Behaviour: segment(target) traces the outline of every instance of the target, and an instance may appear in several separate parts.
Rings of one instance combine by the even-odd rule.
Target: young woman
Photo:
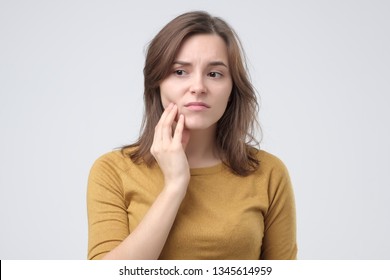
[[[145,103],[145,112],[142,132],[137,142],[118,151],[114,151],[100,157],[92,168],[88,182],[89,259],[295,259],[297,254],[295,210],[293,191],[287,170],[280,160],[267,152],[256,149],[253,134],[257,113],[257,104],[255,92],[248,78],[238,38],[225,21],[203,12],[191,12],[179,16],[167,24],[149,44],[144,71],[145,83],[144,99]]]

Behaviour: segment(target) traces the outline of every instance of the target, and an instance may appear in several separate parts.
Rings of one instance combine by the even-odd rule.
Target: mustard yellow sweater
[[[241,177],[233,174],[222,164],[207,168],[191,169],[191,177],[189,186],[165,245],[159,259],[295,259],[297,255],[296,236],[296,226],[294,196],[288,173],[283,163],[276,157],[264,151],[258,151],[258,157],[261,163],[258,171],[248,177]],[[98,259],[118,245],[123,240],[136,228],[163,187],[163,175],[157,164],[152,168],[135,164],[127,157],[123,156],[120,151],[113,151],[97,159],[92,168],[89,176],[87,196],[89,235],[88,246],[88,259]]]

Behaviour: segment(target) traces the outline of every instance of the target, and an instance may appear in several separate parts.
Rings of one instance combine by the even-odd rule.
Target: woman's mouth
[[[186,104],[183,106],[189,110],[194,111],[200,111],[205,110],[210,108],[211,107],[207,104],[203,102],[190,102]]]

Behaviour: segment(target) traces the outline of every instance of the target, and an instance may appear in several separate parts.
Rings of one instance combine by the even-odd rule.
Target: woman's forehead
[[[214,34],[197,34],[190,37],[184,40],[175,57],[175,62],[188,63],[194,63],[202,61],[203,62],[207,61],[207,63],[222,64],[228,65],[228,53],[226,44],[222,38],[218,35]]]

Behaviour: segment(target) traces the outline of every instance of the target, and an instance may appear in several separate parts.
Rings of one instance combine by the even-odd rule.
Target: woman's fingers
[[[156,143],[160,141],[162,141],[163,136],[162,133],[163,132],[162,127],[168,114],[171,110],[173,106],[173,103],[170,103],[165,109],[162,114],[158,123],[157,124],[155,128],[154,139],[154,143]]]
[[[177,114],[177,105],[174,104],[170,109],[170,110],[167,114],[163,122],[162,129],[162,142],[164,147],[165,147],[171,143],[172,139],[172,129],[174,120]]]
[[[150,151],[156,160],[164,175],[165,185],[175,188],[178,186],[187,187],[190,178],[189,167],[185,152],[185,147],[189,139],[189,131],[184,129],[184,115],[179,116],[177,123],[175,123],[175,119],[178,113],[178,105],[170,104],[163,113],[155,129],[155,134]]]
[[[184,127],[184,115],[180,115],[178,119],[174,133],[173,140],[173,142],[175,145],[182,144],[182,140]]]
[[[155,155],[163,150],[169,150],[173,142],[173,136],[172,134],[174,129],[176,132],[175,125],[175,119],[178,113],[178,108],[176,104],[170,103],[166,108],[160,118],[160,119],[155,128],[155,132],[153,142],[151,149],[151,154]],[[181,121],[181,126],[184,127],[184,120]],[[181,135],[178,139],[180,139]]]

